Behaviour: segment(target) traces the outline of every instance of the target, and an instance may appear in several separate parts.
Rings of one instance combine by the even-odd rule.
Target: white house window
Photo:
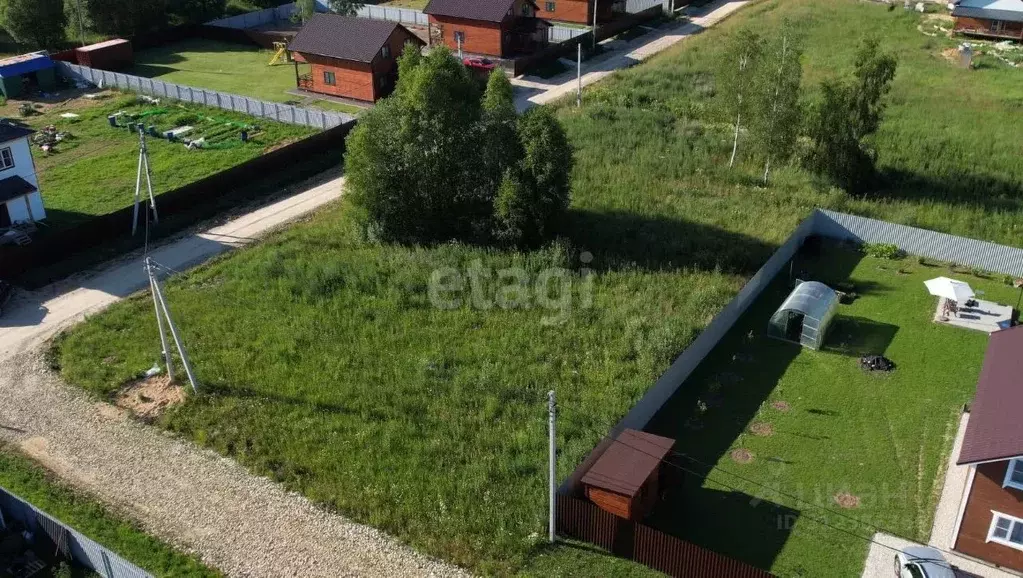
[[[1011,459],[1008,465],[1006,475],[1003,481],[1003,487],[1011,487],[1017,489],[1023,490],[1023,459]]]
[[[324,74],[324,84],[332,86],[336,85],[336,77],[334,72],[324,71],[323,76]]]
[[[996,542],[1019,550],[1023,550],[1023,520],[997,512],[992,511],[993,516],[987,539],[988,542]]]
[[[390,48],[390,46],[385,44],[382,48],[381,50],[381,54],[384,59],[389,59],[391,55]]]
[[[990,31],[993,33],[998,33],[1003,31],[1005,23],[1003,21],[993,20],[990,23]]]
[[[457,44],[461,45],[465,43],[465,33],[462,31],[455,31],[454,33],[454,37]]]
[[[14,161],[12,152],[10,147],[5,147],[7,148],[0,149],[0,170],[5,170],[14,167]]]
[[[546,11],[551,13],[555,12],[555,2],[551,1],[547,1],[546,3],[545,1],[545,9]]]

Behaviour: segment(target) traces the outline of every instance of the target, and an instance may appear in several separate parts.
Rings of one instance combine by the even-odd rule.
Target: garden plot
[[[766,336],[769,317],[791,291],[787,270],[776,279],[657,416],[648,431],[677,439],[675,464],[686,470],[685,480],[667,489],[667,502],[650,523],[662,530],[768,569],[780,576],[859,577],[869,542],[865,540],[879,529],[917,542],[928,541],[943,474],[963,405],[972,398],[987,344],[986,334],[932,321],[937,298],[929,294],[923,281],[942,275],[966,281],[989,300],[1014,305],[1020,292],[1001,277],[920,258],[882,259],[834,244],[817,254],[797,257],[793,268],[795,277],[823,282],[844,294],[819,352]],[[739,531],[767,537],[753,544],[733,539]],[[889,367],[871,356],[883,356],[895,364]]]
[[[158,195],[232,167],[293,141],[314,134],[313,129],[258,119],[237,113],[169,100],[160,101],[113,91],[104,91],[92,94],[65,93],[61,100],[33,103],[23,109],[23,102],[10,101],[0,110],[0,114],[17,119],[38,131],[34,138],[33,156],[51,231],[129,206],[133,201],[139,146],[138,124],[142,124],[149,137],[149,152],[155,193]],[[193,127],[179,138],[166,135],[185,126]]]

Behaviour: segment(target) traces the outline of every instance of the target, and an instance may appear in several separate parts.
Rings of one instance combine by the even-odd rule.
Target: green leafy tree
[[[1,0],[0,5],[0,19],[5,30],[17,42],[39,48],[54,48],[64,41],[67,19],[64,10],[63,0]]]
[[[880,126],[885,106],[884,96],[888,93],[897,68],[897,61],[893,56],[880,52],[877,39],[866,39],[857,54],[852,82],[828,81],[822,84],[821,97],[812,117],[809,129],[812,148],[807,158],[808,167],[851,193],[862,193],[870,187],[875,177],[875,152],[872,146],[872,138]]]
[[[168,11],[176,16],[181,23],[201,24],[225,15],[227,0],[168,0]]]
[[[368,228],[382,239],[403,242],[435,242],[453,239],[483,239],[490,233],[492,214],[492,191],[488,191],[480,167],[480,93],[466,69],[441,47],[422,57],[409,56],[408,51],[418,51],[418,46],[407,47],[399,65],[401,74],[396,92],[366,114],[348,138],[346,160],[348,194]]]
[[[107,35],[130,36],[147,32],[167,26],[167,0],[88,0],[88,14],[95,31]]]
[[[753,102],[752,93],[754,89],[763,51],[763,41],[760,35],[749,28],[743,28],[730,36],[726,49],[726,65],[721,69],[718,79],[720,92],[724,94],[731,113],[735,117],[734,125],[733,146],[729,163],[729,167],[734,166],[737,155],[739,139],[743,121],[749,114]]]
[[[398,62],[399,80],[394,93],[364,115],[348,138],[346,156],[347,196],[359,221],[373,238],[406,243],[430,243],[456,240],[485,243],[495,239],[520,245],[536,244],[550,237],[568,205],[572,152],[563,129],[552,111],[542,107],[516,117],[511,85],[503,74],[494,73],[482,95],[474,78],[446,48],[438,47],[424,57],[417,46],[407,46]]]
[[[500,70],[494,70],[489,76],[482,103],[483,143],[480,151],[482,159],[481,165],[483,174],[489,180],[484,185],[493,189],[497,188],[510,168],[517,166],[523,155],[517,128],[517,119],[512,86],[506,75]]]
[[[297,0],[295,4],[296,8],[291,18],[293,22],[306,23],[316,14],[316,0]]]
[[[67,35],[74,38],[83,44],[85,43],[85,31],[92,29],[92,24],[88,17],[88,4],[87,0],[65,0],[64,5],[64,9],[67,25]]]
[[[352,0],[328,0],[328,6],[332,12],[346,16],[355,16],[357,12],[365,3]]]
[[[518,167],[507,171],[501,183],[495,204],[495,209],[499,238],[519,245],[534,246],[551,237],[566,214],[570,199],[570,174],[573,163],[572,150],[564,131],[552,109],[542,106],[528,111],[518,119],[519,140],[524,152]]]
[[[791,156],[802,125],[802,109],[800,101],[800,90],[802,74],[801,58],[803,50],[796,42],[790,28],[786,26],[779,40],[773,43],[766,52],[761,80],[755,93],[754,113],[750,121],[753,143],[765,162],[762,182],[767,185],[773,161],[785,161]]]

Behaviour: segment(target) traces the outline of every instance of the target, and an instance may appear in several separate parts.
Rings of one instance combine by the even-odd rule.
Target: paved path
[[[751,0],[719,0],[692,11],[687,22],[663,26],[628,42],[614,40],[604,43],[605,48],[609,48],[611,52],[583,63],[582,85],[587,86],[601,80],[617,70],[630,67],[716,24],[747,4]],[[575,93],[577,88],[576,70],[574,69],[547,80],[532,76],[521,77],[512,80],[516,96],[516,107],[520,112],[539,104],[546,104]]]
[[[967,481],[968,467],[955,465],[955,459],[960,451],[969,415],[965,414],[961,417],[959,429],[950,454],[941,496],[937,507],[929,545],[942,551],[959,578],[1018,578],[1018,575],[955,553],[951,551],[952,534]],[[914,543],[908,540],[882,533],[876,533],[873,538],[874,542],[869,550],[862,578],[890,578],[893,574],[893,562],[896,549],[901,549]]]
[[[320,577],[361,576],[460,576],[463,571],[419,554],[381,532],[322,510],[300,495],[288,493],[280,485],[252,474],[234,461],[168,436],[157,428],[142,425],[111,404],[96,401],[49,372],[37,347],[54,333],[148,285],[140,255],[132,255],[96,273],[78,278],[74,283],[19,295],[0,322],[0,439],[14,444],[63,478],[140,523],[148,532],[194,553],[231,576],[278,578],[285,576]],[[343,179],[337,178],[213,228],[167,243],[150,254],[164,265],[181,271],[223,252],[249,243],[262,234],[341,197]]]
[[[109,305],[116,301],[148,286],[148,279],[143,269],[141,255],[135,255],[94,274],[75,279],[72,286],[62,283],[33,292],[19,294],[9,303],[0,319],[0,359],[37,346],[60,330]],[[151,256],[160,263],[177,271],[195,265],[223,252],[249,243],[262,234],[312,211],[340,197],[343,179],[339,177],[205,231],[160,246],[151,252]]]

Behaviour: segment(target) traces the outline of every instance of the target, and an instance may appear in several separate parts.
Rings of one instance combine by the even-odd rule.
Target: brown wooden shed
[[[623,518],[635,521],[641,520],[649,514],[658,501],[662,461],[672,449],[675,440],[631,429],[625,429],[596,461],[581,480],[587,497],[602,509]]]

